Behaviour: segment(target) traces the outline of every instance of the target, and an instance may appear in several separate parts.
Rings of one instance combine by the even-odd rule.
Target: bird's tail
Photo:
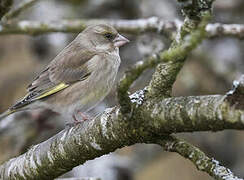
[[[15,112],[15,110],[12,110],[8,109],[8,110],[4,112],[1,114],[0,115],[0,121],[11,114]]]

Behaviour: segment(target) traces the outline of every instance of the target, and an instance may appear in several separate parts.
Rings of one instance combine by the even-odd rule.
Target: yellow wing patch
[[[68,87],[69,85],[64,83],[60,83],[62,84],[59,84],[53,88],[37,97],[37,98],[34,99],[37,100],[38,100],[53,94],[62,90]]]

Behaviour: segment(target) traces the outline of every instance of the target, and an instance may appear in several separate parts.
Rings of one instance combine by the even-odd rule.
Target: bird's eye
[[[111,33],[107,33],[103,35],[108,39],[111,40],[113,39],[113,35]]]

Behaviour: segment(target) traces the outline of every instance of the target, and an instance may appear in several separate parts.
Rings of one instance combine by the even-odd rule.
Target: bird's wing
[[[70,45],[63,50],[40,74],[40,75],[36,77],[32,83],[28,87],[28,93],[22,100],[18,102],[13,106],[11,108],[12,110],[20,108],[34,101],[47,97],[60,91],[68,87],[72,84],[78,81],[81,81],[87,78],[91,73],[88,68],[88,61],[95,57],[95,53],[92,51],[90,51],[85,48],[80,47],[75,49]]]

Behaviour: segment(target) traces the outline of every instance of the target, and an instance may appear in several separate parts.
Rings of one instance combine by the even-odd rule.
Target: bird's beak
[[[121,35],[119,34],[118,34],[113,41],[115,47],[120,47],[124,45],[129,42],[129,40]]]

